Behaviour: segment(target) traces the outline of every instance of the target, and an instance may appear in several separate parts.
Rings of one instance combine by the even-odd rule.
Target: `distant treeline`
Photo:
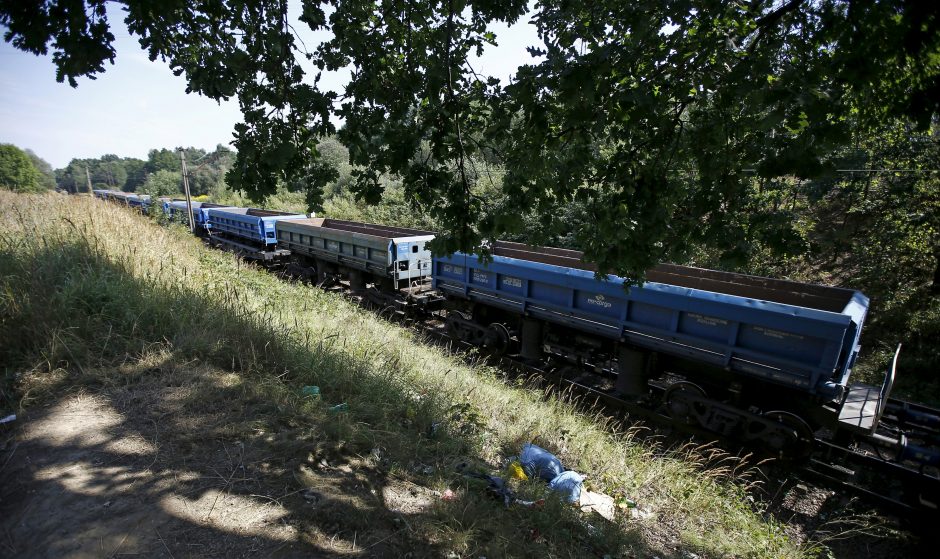
[[[182,192],[180,153],[177,149],[151,149],[146,160],[109,154],[97,158],[73,159],[65,168],[53,169],[51,165],[30,150],[23,150],[10,144],[2,144],[0,148],[0,187],[12,190],[25,192],[57,189],[71,193],[86,192],[90,183],[92,189],[108,189],[172,196]],[[225,188],[224,175],[231,167],[235,158],[235,152],[219,144],[213,152],[191,147],[183,149],[187,163],[190,186],[193,195],[220,194]]]
[[[58,188],[72,193],[86,190],[89,178],[93,188],[121,190],[129,192],[141,192],[156,195],[175,195],[181,192],[181,166],[180,153],[176,150],[163,148],[150,150],[147,160],[124,158],[111,154],[92,159],[73,159],[65,168],[54,171]],[[184,152],[189,174],[190,188],[193,195],[202,195],[224,188],[224,176],[234,161],[235,153],[220,144],[212,153],[198,148],[185,148]]]

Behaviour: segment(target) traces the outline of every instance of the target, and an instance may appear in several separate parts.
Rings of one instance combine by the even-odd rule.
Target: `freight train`
[[[932,435],[911,440],[902,431],[881,424],[886,414],[936,428],[940,418],[925,408],[899,410],[889,399],[897,367],[897,352],[879,388],[850,381],[870,300],[860,291],[674,265],[659,265],[648,271],[645,283],[638,287],[613,274],[600,277],[578,251],[498,241],[489,244],[487,258],[474,254],[431,254],[434,232],[256,209],[193,203],[191,208],[196,234],[253,260],[278,261],[292,275],[308,278],[322,285],[339,281],[386,316],[439,320],[453,339],[536,365],[554,380],[574,382],[596,393],[660,411],[676,422],[763,447],[776,455],[809,456],[821,431],[842,444],[867,443],[878,455],[890,448],[892,462],[914,464],[921,469],[940,465],[940,442]],[[185,217],[185,202],[162,200],[166,214]],[[96,196],[132,205],[132,196],[96,191]]]

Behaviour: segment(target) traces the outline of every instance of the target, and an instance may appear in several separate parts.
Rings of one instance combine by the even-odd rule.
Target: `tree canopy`
[[[19,192],[32,192],[41,190],[41,175],[35,167],[26,152],[11,144],[0,144],[0,187]]]
[[[41,188],[50,190],[56,188],[55,174],[51,165],[47,161],[43,159],[30,149],[24,150],[34,167],[38,173],[38,181]]]
[[[146,180],[139,190],[142,193],[156,197],[163,196],[178,197],[182,191],[182,178],[179,171],[173,171],[161,169],[148,175]]]
[[[848,150],[887,121],[905,121],[921,132],[931,126],[940,109],[940,4],[907,0],[753,0],[745,3],[708,0],[541,0],[531,7],[541,43],[530,48],[534,58],[506,85],[479,75],[469,57],[499,39],[489,29],[493,22],[515,23],[530,10],[525,0],[303,0],[300,20],[312,29],[329,31],[333,37],[314,47],[297,40],[285,0],[125,1],[124,22],[152,59],[162,58],[187,81],[188,90],[216,99],[238,98],[245,120],[235,129],[237,157],[227,176],[229,183],[259,200],[282,185],[305,192],[314,210],[336,172],[318,153],[318,140],[335,132],[331,116],[345,123],[337,135],[350,153],[352,189],[370,203],[383,196],[383,175],[399,176],[409,202],[422,204],[445,228],[435,248],[449,250],[477,248],[484,240],[513,234],[532,224],[522,217],[533,214],[546,237],[564,226],[571,211],[584,226],[575,232],[578,242],[600,269],[638,278],[647,267],[703,243],[717,247],[728,260],[741,257],[755,236],[783,253],[799,240],[786,213],[761,201],[771,192],[788,188],[793,179],[823,179],[837,171]],[[58,79],[76,86],[79,76],[95,77],[114,58],[113,35],[104,0],[15,2],[0,6],[0,23],[8,28],[5,39],[24,51],[53,54]],[[498,161],[506,170],[495,196],[481,189],[479,166]],[[350,67],[353,76],[340,93],[319,86],[321,73]]]
[[[86,191],[89,180],[94,188],[134,191],[141,185],[146,177],[141,175],[144,161],[134,158],[122,158],[112,154],[107,154],[98,158],[72,159],[66,167],[55,171],[56,182],[60,188],[73,193]]]

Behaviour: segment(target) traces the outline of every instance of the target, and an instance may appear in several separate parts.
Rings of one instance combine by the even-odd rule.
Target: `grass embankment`
[[[198,473],[207,454],[238,447],[237,469],[217,472],[216,495],[239,494],[245,501],[275,502],[291,530],[278,536],[304,549],[342,549],[367,555],[397,556],[409,549],[464,556],[684,556],[791,557],[811,554],[784,537],[781,526],[753,511],[731,468],[700,469],[693,454],[677,452],[664,456],[625,433],[614,433],[568,405],[531,390],[507,386],[497,371],[481,366],[471,367],[399,326],[388,324],[334,294],[287,282],[221,252],[206,249],[180,227],[162,228],[131,212],[87,197],[13,195],[0,191],[0,362],[6,375],[2,406],[29,414],[76,394],[90,394],[128,415],[152,410],[142,425],[154,424],[153,444],[161,450],[143,450],[150,472],[182,464]],[[573,509],[550,497],[542,508],[506,507],[454,470],[459,462],[496,470],[528,440],[554,451],[566,466],[590,475],[589,486],[619,498],[629,496],[654,514],[642,520],[621,513],[614,524]],[[392,484],[412,486],[413,506],[394,508],[386,490]],[[221,504],[213,501],[205,517],[191,520],[204,526],[219,517]],[[304,385],[320,386],[319,400],[300,394]],[[519,490],[529,497],[543,490],[540,483],[528,483]],[[266,497],[258,486],[281,488],[276,497]],[[200,477],[166,476],[182,485]],[[457,498],[445,501],[438,492],[451,488]],[[338,403],[347,403],[348,411],[330,411]]]

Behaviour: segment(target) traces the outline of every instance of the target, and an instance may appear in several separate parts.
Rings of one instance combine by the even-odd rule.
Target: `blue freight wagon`
[[[207,202],[195,202],[191,202],[193,220],[197,234],[202,234],[212,229],[209,221],[208,210],[213,208],[224,209],[236,209],[235,207]],[[175,199],[173,200],[168,200],[164,202],[164,212],[172,219],[187,222],[186,215],[186,201]]]
[[[126,202],[129,206],[137,209],[140,211],[145,211],[151,204],[151,195],[144,195],[128,194],[125,198]]]
[[[132,195],[126,192],[109,190],[104,192],[104,197],[108,200],[128,205],[128,197]]]
[[[252,208],[211,208],[207,209],[208,223],[214,233],[226,235],[262,248],[273,247],[277,244],[275,228],[275,223],[280,220],[306,219],[307,215]]]
[[[151,204],[151,195],[140,195],[121,191],[105,190],[97,190],[92,193],[98,197],[108,200],[127,205],[141,211],[146,211]]]
[[[581,260],[581,253],[569,250],[531,247],[515,243],[497,242],[491,247],[492,261],[486,264],[476,255],[459,253],[433,257],[433,287],[448,296],[562,326],[643,349],[684,358],[832,399],[841,398],[859,350],[859,338],[870,301],[858,291],[664,264],[649,271],[645,284],[624,289],[624,279],[610,274],[602,281],[595,278],[595,272]]]
[[[178,199],[168,199],[163,202],[163,211],[166,216],[172,220],[188,224],[188,220],[186,217],[186,201]],[[199,209],[203,202],[191,202],[194,221],[199,213]]]

